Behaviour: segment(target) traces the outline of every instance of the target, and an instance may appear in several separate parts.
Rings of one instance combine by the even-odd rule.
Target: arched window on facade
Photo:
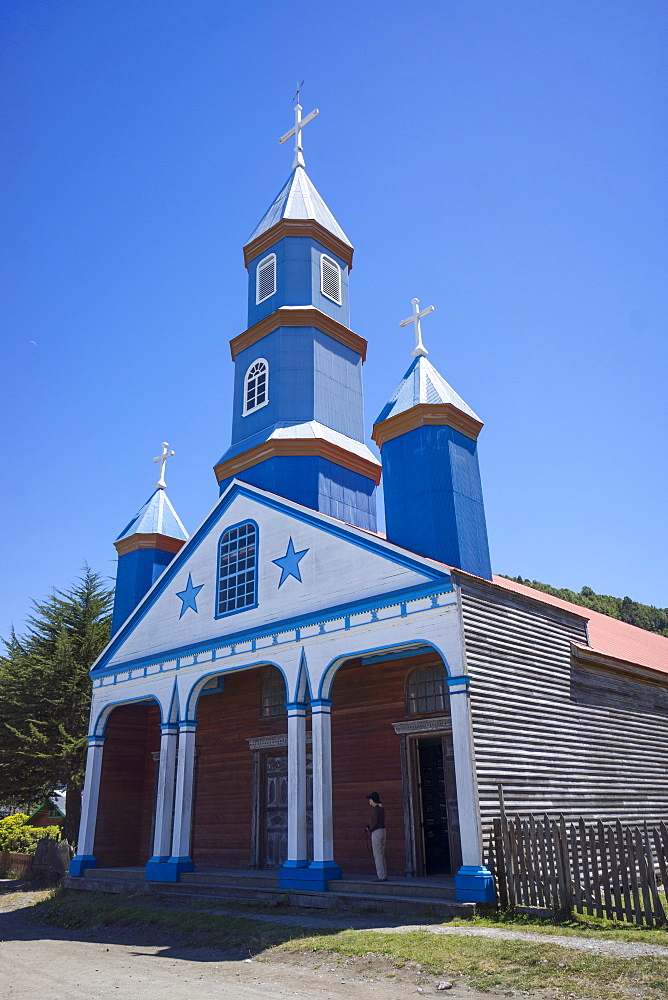
[[[244,384],[244,404],[243,415],[245,416],[268,403],[268,379],[269,367],[267,361],[261,358],[252,363],[246,372]]]
[[[261,682],[261,718],[272,718],[286,715],[286,686],[283,676],[277,667],[271,666],[263,670]]]
[[[244,610],[257,605],[257,570],[258,530],[255,522],[247,522],[230,527],[220,538],[219,547],[217,605],[217,617]]]
[[[416,714],[446,710],[446,685],[442,666],[434,666],[415,669],[408,676],[406,693],[407,697],[407,714]]]

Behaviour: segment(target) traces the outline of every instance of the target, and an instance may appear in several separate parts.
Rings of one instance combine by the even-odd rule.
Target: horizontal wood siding
[[[196,746],[199,752],[196,763],[195,803],[193,837],[193,859],[196,864],[209,866],[250,867],[252,854],[251,833],[253,782],[253,753],[249,747],[248,738],[287,733],[287,718],[260,719],[262,668],[225,676],[224,692],[204,695],[199,701]]]
[[[157,705],[136,704],[120,706],[111,713],[106,729],[95,840],[95,854],[101,867],[128,866],[144,864],[150,855],[150,835],[152,822],[155,781],[155,765],[150,751],[159,750],[160,732],[160,717]]]
[[[358,660],[348,662],[337,672],[332,689],[332,763],[334,835],[334,853],[337,863],[348,873],[375,874],[374,862],[368,848],[364,828],[370,820],[371,811],[365,796],[372,791],[378,791],[386,810],[387,833],[386,854],[389,874],[403,874],[406,863],[400,747],[400,738],[394,731],[392,723],[414,719],[449,715],[448,710],[412,716],[406,716],[405,690],[407,676],[413,668],[440,664],[440,660],[431,654],[410,659],[394,660],[362,666]]]
[[[569,822],[583,816],[587,821],[620,819],[627,824],[668,819],[668,742],[666,738],[665,681],[662,686],[627,673],[584,666],[571,656],[571,642],[586,643],[586,622],[573,614],[467,581],[462,581],[462,608],[468,669],[471,676],[471,703],[477,770],[483,826],[489,830],[493,818],[499,814],[498,783],[503,785],[507,813],[564,815]]]

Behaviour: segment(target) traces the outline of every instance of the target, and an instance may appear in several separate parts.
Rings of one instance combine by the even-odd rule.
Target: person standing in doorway
[[[385,811],[378,793],[374,791],[367,795],[369,804],[372,808],[372,816],[371,823],[364,829],[370,833],[373,854],[377,875],[376,882],[387,882],[387,871],[385,857],[386,829],[385,822]]]

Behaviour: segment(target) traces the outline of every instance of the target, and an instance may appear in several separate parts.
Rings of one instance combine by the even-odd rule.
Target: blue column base
[[[145,869],[145,880],[149,881],[164,882],[179,882],[181,874],[193,871],[195,866],[191,858],[163,858],[153,857],[147,863]]]
[[[464,902],[478,902],[491,903],[495,901],[496,897],[494,877],[490,871],[484,866],[462,866],[455,876],[456,900]]]
[[[341,868],[334,861],[318,862],[298,862],[293,861],[284,863],[279,872],[279,887],[286,889],[323,892],[328,890],[330,881],[343,878]]]
[[[71,859],[69,867],[69,875],[73,877],[79,877],[83,875],[87,869],[93,869],[98,867],[98,862],[94,855],[78,855]]]

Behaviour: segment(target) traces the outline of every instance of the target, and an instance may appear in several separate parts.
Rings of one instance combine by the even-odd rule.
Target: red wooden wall
[[[251,836],[253,777],[253,754],[246,739],[252,737],[287,734],[286,716],[270,719],[261,719],[261,668],[225,676],[224,691],[200,697],[197,713],[198,722],[196,744],[198,748],[193,837],[193,859],[198,865],[226,867],[248,867],[251,862]]]
[[[156,774],[156,766],[151,753],[160,749],[160,714],[157,704],[123,705],[113,711],[107,724],[102,767],[100,794],[95,840],[95,853],[100,867],[113,867],[143,865],[151,855],[151,832]]]
[[[386,855],[389,874],[403,875],[406,863],[403,810],[403,792],[400,753],[400,738],[394,731],[392,723],[406,720],[405,689],[408,672],[417,667],[433,666],[440,662],[433,654],[407,659],[399,659],[363,666],[357,661],[348,662],[336,674],[332,689],[332,755],[334,834],[335,859],[346,873],[375,874],[373,859],[368,847],[364,829],[372,814],[366,797],[371,790],[378,792],[385,807],[387,830]],[[409,717],[420,718],[435,714],[443,717],[444,711]]]

